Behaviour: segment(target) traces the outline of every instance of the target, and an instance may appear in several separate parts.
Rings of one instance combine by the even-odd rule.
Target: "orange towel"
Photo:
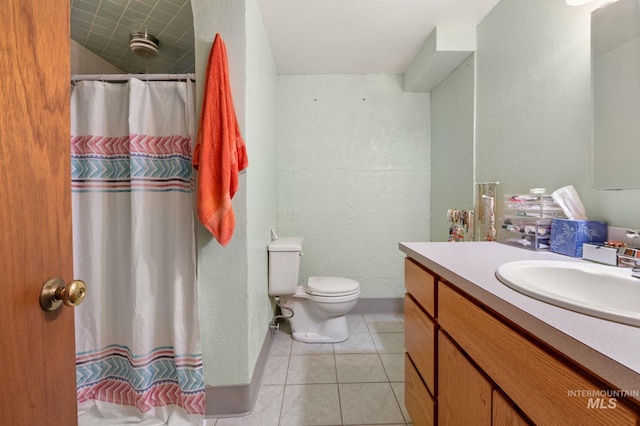
[[[245,146],[236,117],[229,81],[226,47],[220,35],[216,34],[209,58],[206,77],[204,95],[196,146],[193,157],[193,165],[198,171],[198,182],[197,207],[199,220],[209,230],[222,246],[226,246],[231,239],[235,228],[235,217],[231,201],[238,188],[238,173],[249,165]]]

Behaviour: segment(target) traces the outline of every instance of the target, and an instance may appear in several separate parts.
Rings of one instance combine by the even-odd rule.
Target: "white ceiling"
[[[500,0],[258,0],[279,74],[370,74],[403,73],[432,30],[437,26],[476,26]]]

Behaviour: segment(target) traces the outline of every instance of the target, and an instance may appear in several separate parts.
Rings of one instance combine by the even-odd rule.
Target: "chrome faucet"
[[[639,238],[640,236],[640,230],[634,229],[629,229],[625,232],[625,236],[628,238],[634,240],[632,239]]]
[[[631,276],[640,279],[640,249],[629,248],[631,249],[620,248],[618,253],[618,257],[625,260],[624,261],[632,266],[632,271]],[[640,230],[634,229],[630,229],[625,232],[625,236],[630,239],[633,240],[640,237]]]

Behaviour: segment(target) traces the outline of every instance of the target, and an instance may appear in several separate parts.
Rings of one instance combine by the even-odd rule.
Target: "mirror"
[[[640,173],[634,165],[640,138],[640,0],[619,0],[595,10],[591,15],[592,76],[593,90],[593,126],[592,167],[593,185],[595,189],[623,189],[640,188]]]

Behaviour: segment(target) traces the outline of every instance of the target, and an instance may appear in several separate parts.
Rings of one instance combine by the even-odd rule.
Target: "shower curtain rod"
[[[71,81],[91,80],[104,81],[128,81],[132,78],[136,78],[142,80],[165,81],[177,80],[177,81],[190,79],[195,81],[195,73],[190,73],[186,74],[71,74]]]

